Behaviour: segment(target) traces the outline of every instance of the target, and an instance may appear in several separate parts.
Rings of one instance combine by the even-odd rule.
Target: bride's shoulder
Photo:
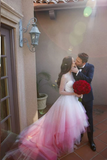
[[[67,78],[68,77],[67,74],[68,73],[62,75],[63,78]]]
[[[67,74],[63,74],[62,77],[62,79],[67,81],[71,79],[70,78],[69,74],[65,73]]]

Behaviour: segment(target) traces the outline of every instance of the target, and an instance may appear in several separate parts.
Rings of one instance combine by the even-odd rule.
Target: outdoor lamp
[[[38,45],[39,38],[40,34],[40,32],[37,27],[35,22],[34,24],[33,22],[32,26],[33,26],[30,32],[29,33],[31,37],[31,45],[35,46]]]
[[[35,46],[38,45],[39,38],[40,34],[40,32],[36,24],[37,20],[35,17],[30,19],[28,24],[26,28],[22,28],[22,20],[20,20],[19,25],[19,35],[20,43],[20,47],[23,47],[23,43],[27,43],[27,45],[29,49],[31,52],[35,52]],[[30,25],[31,23],[32,25],[32,27],[29,33],[31,38],[31,45],[29,45],[29,43],[27,39],[28,38],[23,38],[23,33],[27,32]]]

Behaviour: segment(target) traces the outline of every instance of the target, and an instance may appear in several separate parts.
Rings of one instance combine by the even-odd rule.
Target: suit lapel
[[[83,73],[86,73],[87,72],[88,64],[89,63],[86,63],[84,68],[82,70]]]

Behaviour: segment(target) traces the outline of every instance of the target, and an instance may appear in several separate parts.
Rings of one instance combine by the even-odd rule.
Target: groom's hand
[[[78,70],[77,66],[73,66],[72,68],[72,72],[77,73],[78,73],[79,70]]]

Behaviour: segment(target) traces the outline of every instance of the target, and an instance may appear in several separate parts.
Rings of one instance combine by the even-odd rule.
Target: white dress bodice
[[[65,91],[69,92],[73,92],[73,83],[75,83],[71,80],[67,82],[65,86]]]
[[[65,85],[65,91],[69,92],[73,92],[73,85],[75,81],[75,79],[73,77],[72,73],[70,74],[66,73],[68,74],[66,74],[67,82]]]

